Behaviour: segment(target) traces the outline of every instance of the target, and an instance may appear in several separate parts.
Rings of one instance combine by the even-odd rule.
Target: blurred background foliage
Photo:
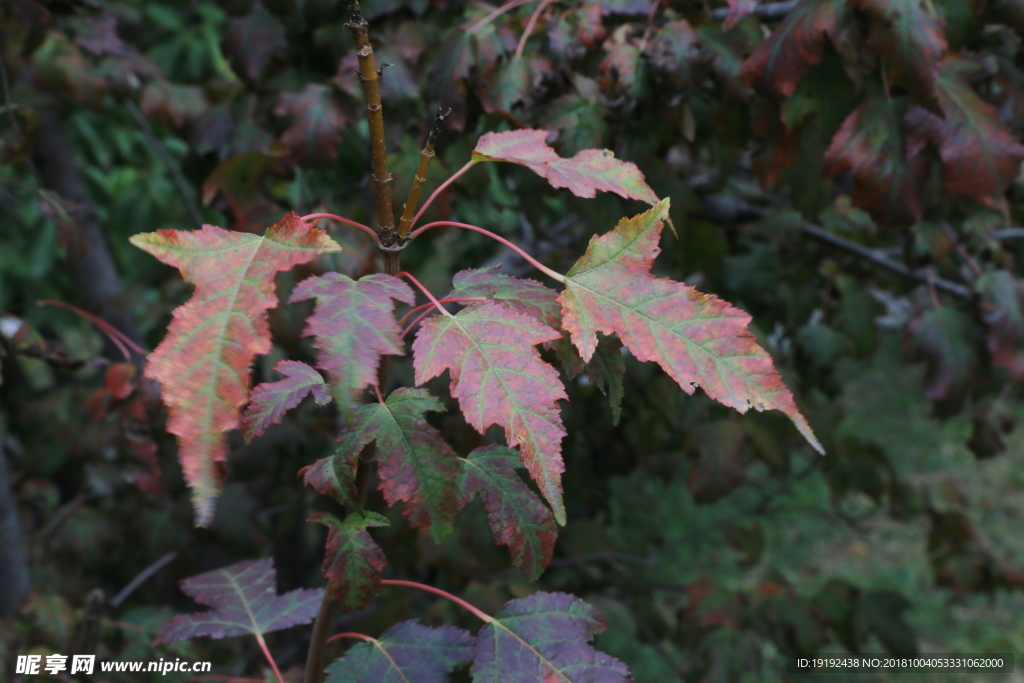
[[[671,197],[675,235],[666,232],[655,270],[744,308],[829,453],[819,458],[778,413],[738,415],[701,395],[686,396],[655,365],[627,362],[621,420],[585,375],[572,382],[564,409],[567,523],[550,566],[537,582],[527,582],[492,541],[479,502],[460,514],[457,531],[440,544],[410,529],[398,510],[387,511],[393,526],[374,532],[388,557],[387,576],[436,584],[488,610],[539,589],[573,592],[599,607],[609,626],[596,645],[629,664],[637,681],[782,681],[785,652],[1024,652],[1024,539],[1024,437],[1018,382],[1024,379],[1024,294],[1020,266],[1022,80],[1020,0],[712,2],[681,0],[566,0],[492,5],[451,0],[366,0],[363,5],[384,71],[383,96],[396,199],[405,195],[436,109],[452,107],[427,183],[430,191],[464,163],[481,133],[519,127],[546,128],[561,155],[603,146],[639,166],[658,195]],[[233,433],[228,482],[210,529],[197,529],[155,387],[140,383],[113,344],[87,318],[41,300],[65,302],[95,315],[150,350],[192,288],[127,242],[134,233],[211,224],[259,233],[286,212],[328,211],[370,222],[367,132],[345,13],[338,0],[4,0],[0,5],[4,97],[0,128],[0,376],[0,434],[32,579],[32,593],[16,614],[0,621],[0,676],[11,677],[15,654],[69,652],[92,643],[106,659],[189,658],[214,661],[216,674],[264,678],[258,650],[244,638],[151,648],[152,637],[173,612],[193,609],[176,580],[245,559],[274,556],[281,590],[318,585],[324,530],[304,519],[331,502],[302,489],[296,471],[329,452],[338,429],[331,412],[308,402],[252,445]],[[570,267],[589,239],[642,208],[609,195],[580,200],[515,166],[485,165],[465,176],[425,215],[480,224],[515,241],[559,271]],[[403,265],[439,294],[461,268],[501,263],[505,273],[529,275],[529,265],[478,234],[433,230],[403,252]],[[335,629],[378,633],[402,618],[462,623],[468,617],[429,596],[387,589],[366,611],[336,616]],[[333,230],[345,250],[278,278],[282,301],[298,278],[329,269],[356,276],[376,270],[378,258],[361,234]],[[257,382],[282,358],[312,359],[301,333],[309,302],[272,311],[275,350],[256,364]],[[456,412],[431,417],[460,455],[501,435],[476,435]],[[267,638],[283,670],[303,665],[309,627]],[[408,358],[392,363],[395,386],[413,384]],[[370,506],[383,511],[381,495],[371,486]]]

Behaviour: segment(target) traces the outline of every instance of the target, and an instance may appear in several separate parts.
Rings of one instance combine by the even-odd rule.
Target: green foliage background
[[[1024,298],[1019,277],[1021,198],[1019,136],[1023,119],[1020,2],[879,3],[912,23],[910,49],[939,17],[946,47],[914,76],[870,32],[880,30],[873,3],[840,2],[844,40],[753,14],[724,30],[719,10],[680,0],[548,3],[518,57],[516,49],[537,2],[484,21],[492,7],[447,0],[363,2],[384,71],[385,117],[397,198],[405,195],[436,108],[453,108],[427,181],[429,192],[464,163],[481,133],[513,127],[547,128],[561,155],[603,146],[639,166],[658,195],[671,197],[675,235],[667,233],[654,271],[719,296],[754,315],[754,327],[829,453],[817,457],[778,413],[737,414],[697,394],[688,397],[655,366],[628,360],[621,421],[593,383],[577,379],[564,408],[567,524],[548,571],[528,583],[493,543],[479,502],[470,506],[442,544],[410,529],[397,509],[387,511],[392,526],[374,533],[389,559],[388,576],[436,584],[488,610],[539,589],[573,592],[599,607],[609,626],[596,645],[629,664],[637,681],[785,681],[784,653],[795,651],[1023,653],[1024,433],[1015,364],[1024,354]],[[337,430],[330,412],[308,401],[265,437],[247,445],[234,433],[229,478],[211,529],[193,529],[188,497],[158,402],[147,396],[144,421],[155,444],[163,485],[139,486],[140,463],[126,443],[119,405],[102,419],[90,414],[90,399],[105,380],[104,338],[86,321],[39,299],[85,305],[72,269],[82,246],[73,221],[56,221],[31,160],[35,110],[57,110],[72,147],[66,153],[84,180],[125,291],[122,303],[151,349],[191,287],[127,242],[137,232],[196,228],[174,174],[210,224],[257,232],[289,211],[329,210],[367,223],[372,219],[366,136],[345,11],[333,0],[42,3],[10,0],[0,5],[6,78],[0,197],[0,316],[26,320],[45,340],[46,353],[18,353],[20,340],[3,338],[0,437],[9,459],[35,590],[19,615],[0,621],[0,666],[12,667],[16,653],[66,651],[90,589],[115,593],[166,551],[178,556],[105,618],[100,655],[115,659],[191,658],[215,662],[219,674],[263,676],[255,647],[243,638],[150,648],[151,638],[172,613],[192,608],[174,582],[239,560],[274,555],[282,590],[318,585],[324,530],[304,519],[329,503],[301,487],[295,472],[328,452]],[[610,195],[580,200],[515,166],[486,165],[467,175],[426,214],[482,225],[513,240],[562,273],[581,254],[588,239],[642,209]],[[833,140],[863,102],[938,113],[926,86],[953,88],[952,64],[969,72],[966,123],[943,130],[911,153],[917,131],[901,114],[847,161],[854,167],[824,178]],[[461,268],[503,262],[506,272],[530,272],[480,235],[435,230],[403,252],[403,265],[439,294]],[[387,589],[366,611],[337,617],[335,629],[378,632],[404,618],[463,623],[455,606]],[[790,97],[738,77],[742,63],[789,26],[798,55]],[[282,358],[311,359],[312,349],[300,336],[308,305],[284,305],[271,313],[276,349],[256,364],[257,382]],[[312,271],[371,272],[375,257],[361,235],[334,231],[345,252],[323,257]],[[461,455],[502,435],[478,436],[455,412],[430,417]],[[308,628],[267,638],[283,669],[303,663]],[[902,266],[919,278],[895,276],[854,251],[812,238],[808,224]],[[891,204],[876,196],[915,153],[924,161]],[[992,182],[962,193],[953,186],[979,164],[1002,165]],[[1009,295],[985,295],[983,272],[1009,278]],[[307,117],[297,123],[280,95],[301,92]],[[957,130],[979,135],[992,148],[955,147]],[[927,281],[953,282],[979,295],[955,297]],[[411,365],[393,363],[395,385],[412,385]],[[85,363],[69,368],[53,361],[57,347]],[[130,112],[137,105],[155,131],[151,139]],[[825,1],[802,0],[793,13],[820,11]],[[297,275],[278,278],[283,301]],[[976,166],[947,167],[957,153]],[[820,37],[819,59],[806,46]],[[385,509],[371,488],[371,508]]]

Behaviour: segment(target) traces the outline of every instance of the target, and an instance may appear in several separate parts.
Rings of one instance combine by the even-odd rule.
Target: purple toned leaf
[[[300,93],[281,93],[274,110],[275,115],[288,117],[290,124],[281,137],[281,143],[291,151],[293,157],[298,163],[313,166],[326,164],[336,157],[343,129],[352,122],[326,85],[311,83],[306,85]]]
[[[542,361],[535,345],[560,338],[560,333],[536,320],[491,301],[470,304],[455,315],[437,316],[426,321],[419,329],[413,347],[416,383],[420,384],[449,370],[452,396],[457,399],[468,423],[482,433],[493,423],[505,428],[508,445],[522,447],[522,459],[561,523],[565,520],[560,478],[564,470],[559,442],[566,435],[556,401],[567,398],[555,369]]]
[[[746,329],[751,316],[712,295],[704,294],[687,285],[650,275],[669,204],[667,198],[654,208],[635,217],[621,220],[613,231],[592,238],[585,254],[565,276],[566,288],[560,296],[563,310],[563,324],[586,362],[594,356],[599,332],[616,334],[639,361],[656,361],[689,395],[699,386],[713,399],[741,411],[775,409],[784,412],[816,450],[824,452],[767,353],[756,342],[755,336]]]
[[[361,610],[379,593],[382,583],[382,571],[387,562],[383,552],[368,533],[367,528],[388,526],[389,522],[379,514],[368,512],[355,512],[348,515],[344,521],[327,512],[318,512],[309,517],[307,521],[321,523],[328,527],[328,536],[322,574],[328,581],[327,594],[345,611]]]
[[[260,79],[268,66],[273,60],[284,57],[288,46],[285,27],[257,1],[247,16],[228,19],[222,46],[235,72],[249,81],[256,81]]]
[[[490,527],[498,544],[508,546],[515,566],[519,567],[528,578],[534,580],[538,578],[551,559],[557,534],[557,528],[550,510],[542,503],[522,480],[516,471],[522,465],[517,451],[503,446],[491,445],[474,450],[462,462],[462,473],[460,481],[461,505],[468,504],[478,493],[484,506]]]
[[[240,410],[249,398],[250,368],[254,356],[270,352],[271,343],[266,311],[277,305],[273,278],[276,273],[310,261],[321,253],[339,248],[326,234],[290,214],[268,229],[264,236],[228,231],[208,225],[197,231],[163,230],[131,236],[130,243],[181,271],[185,280],[196,285],[191,299],[176,309],[164,340],[149,356],[145,375],[160,382],[169,417],[166,429],[178,437],[179,456],[187,483],[192,489],[198,525],[204,526],[212,520],[214,500],[221,486],[220,468],[228,456],[224,433],[239,426]]]
[[[538,592],[528,597],[506,603],[491,622],[483,627],[478,634],[475,655],[471,672],[474,683],[570,683],[576,681],[591,683],[619,683],[632,681],[627,665],[593,648],[588,644],[595,635],[604,631],[605,625],[596,609],[570,594]]]
[[[755,0],[726,0],[729,7],[729,12],[725,20],[723,25],[726,30],[730,29],[743,18],[753,12],[759,3]]]
[[[256,561],[247,561],[185,579],[180,584],[181,590],[200,604],[215,608],[211,611],[176,616],[164,627],[153,644],[157,645],[204,636],[216,639],[246,634],[261,635],[312,621],[317,614],[325,592],[321,589],[301,589],[277,596],[275,571],[271,557]]]
[[[402,500],[405,504],[403,512],[413,526],[430,530],[436,539],[443,537],[450,529],[453,520],[458,511],[458,489],[459,459],[438,431],[426,422],[423,415],[429,411],[444,411],[444,405],[424,389],[400,388],[391,393],[384,404],[372,403],[360,407],[355,414],[354,427],[344,434],[335,457],[343,463],[351,463],[371,440],[376,442],[380,489],[390,506]],[[346,487],[349,472],[354,472],[354,468],[341,464]],[[313,475],[327,474],[326,465]]]
[[[449,679],[447,674],[472,659],[474,638],[468,631],[449,625],[430,628],[413,619],[390,627],[377,639],[354,646],[327,669],[326,683],[446,683]]]
[[[394,300],[412,304],[416,297],[407,285],[397,278],[384,274],[368,275],[357,281],[339,273],[332,272],[305,280],[296,287],[291,297],[292,302],[310,299],[316,299],[316,309],[307,321],[304,336],[315,336],[314,346],[318,349],[318,366],[327,371],[333,394],[344,412],[349,413],[360,394],[365,388],[376,384],[381,355],[405,355],[400,329],[394,317]]]
[[[612,151],[591,149],[579,151],[571,160],[560,157],[545,141],[549,133],[542,130],[518,130],[498,133],[488,133],[480,138],[471,158],[477,161],[503,161],[523,165],[546,179],[554,188],[567,188],[577,197],[594,198],[597,191],[613,192],[623,197],[635,199],[652,204],[658,203],[658,198],[647,184],[641,171],[633,163],[616,160]]]
[[[249,405],[242,418],[242,431],[247,440],[261,436],[269,426],[280,423],[287,411],[297,406],[308,395],[312,394],[316,402],[321,405],[328,403],[331,399],[322,376],[314,369],[301,362],[285,360],[279,362],[274,369],[285,376],[285,379],[270,383],[263,383],[254,388]]]

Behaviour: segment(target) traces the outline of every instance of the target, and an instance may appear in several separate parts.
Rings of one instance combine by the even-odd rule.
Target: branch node
[[[377,68],[378,77],[382,77],[384,69],[387,67],[394,67],[394,65],[389,63],[382,63],[381,66]]]

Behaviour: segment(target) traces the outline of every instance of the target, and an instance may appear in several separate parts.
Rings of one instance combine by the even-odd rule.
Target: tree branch
[[[392,201],[391,183],[393,179],[388,169],[386,144],[380,88],[381,71],[376,66],[373,49],[368,38],[368,24],[363,15],[358,0],[345,0],[351,20],[345,25],[353,35],[360,68],[358,74],[365,98],[369,127],[371,158],[371,178],[376,198],[378,218],[378,235],[385,261],[385,274],[398,273],[398,256],[401,246],[401,240],[395,230]]]
[[[429,132],[412,186],[399,223],[398,232],[400,238],[405,239],[415,218],[421,188],[425,181],[430,162],[435,155],[434,147],[442,122],[453,111],[449,108],[447,113],[443,114],[438,110],[433,128]]]

